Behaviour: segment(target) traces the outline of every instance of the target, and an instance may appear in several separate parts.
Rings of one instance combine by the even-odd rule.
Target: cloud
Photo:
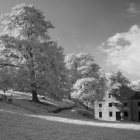
[[[132,84],[138,87],[140,87],[140,80],[135,80],[137,81],[132,81]]]
[[[137,25],[135,25],[131,27],[128,32],[120,33],[118,33],[113,36],[109,38],[108,38],[107,42],[102,44],[102,51],[103,51],[108,55],[107,64],[108,65],[113,65],[117,67],[117,68],[122,70],[130,74],[135,74],[138,76],[140,76],[140,27]]]
[[[135,86],[134,89],[140,91],[140,80],[136,80],[138,81],[132,81],[132,84]]]
[[[129,14],[134,16],[135,15],[140,14],[140,10],[137,9],[139,8],[137,8],[135,3],[133,2],[132,2],[128,4],[128,8],[126,10],[127,14],[128,12]]]

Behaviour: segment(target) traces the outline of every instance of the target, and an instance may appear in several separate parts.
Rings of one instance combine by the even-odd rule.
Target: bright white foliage
[[[68,54],[65,58],[66,68],[67,66],[68,71],[69,79],[72,91],[71,95],[73,98],[77,98],[83,101],[84,102],[88,101],[91,102],[100,96],[104,95],[103,94],[102,90],[104,90],[106,85],[105,83],[106,81],[105,76],[100,73],[100,67],[95,62],[93,56],[89,55],[91,54],[84,53],[80,53],[78,54]]]
[[[83,100],[84,97],[85,99],[85,96],[89,96],[89,94],[93,94],[94,90],[94,86],[95,80],[94,78],[80,78],[82,79],[78,79],[74,85],[73,87],[74,91],[71,95],[73,98],[80,98],[78,99]]]
[[[12,9],[10,13],[2,15],[1,18],[1,22],[3,30],[2,29],[2,34],[8,34],[9,36],[13,36],[19,39],[28,39],[29,41],[29,37],[32,38],[44,37],[43,38],[49,37],[47,33],[47,30],[53,25],[48,21],[46,21],[44,16],[43,15],[40,11],[36,9],[31,5],[19,4],[21,5],[18,5],[13,8]]]
[[[66,54],[65,60],[67,69],[71,69],[69,70],[73,69],[76,69],[78,61],[76,55],[74,54],[68,54],[67,56]]]
[[[78,79],[74,85],[74,89],[84,89],[82,90],[89,88],[90,87],[90,83],[91,84],[96,80],[93,78],[81,78],[83,79]]]

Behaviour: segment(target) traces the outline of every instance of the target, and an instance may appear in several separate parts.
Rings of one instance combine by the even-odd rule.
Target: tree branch
[[[18,66],[13,64],[3,63],[1,65],[0,63],[0,68],[7,67],[5,66],[16,67],[20,67]]]

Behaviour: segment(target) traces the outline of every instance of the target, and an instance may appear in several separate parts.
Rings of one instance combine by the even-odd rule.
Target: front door
[[[116,112],[116,120],[121,120],[121,117],[120,112]]]

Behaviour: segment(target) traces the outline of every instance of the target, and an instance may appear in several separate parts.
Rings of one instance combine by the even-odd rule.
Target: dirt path
[[[57,122],[65,123],[74,124],[81,125],[94,126],[103,127],[114,128],[123,129],[136,130],[140,130],[140,124],[126,123],[115,123],[111,122],[113,123],[107,122],[108,123],[104,122],[100,122],[88,121],[73,119],[58,117],[51,116],[41,115],[28,114],[24,114],[8,110],[0,109],[0,112],[5,112],[19,115],[31,117],[40,119],[52,121]]]

